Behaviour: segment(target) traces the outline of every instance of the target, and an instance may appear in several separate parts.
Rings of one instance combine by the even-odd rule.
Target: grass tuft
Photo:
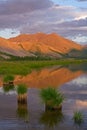
[[[75,123],[80,125],[83,121],[83,116],[81,112],[79,111],[78,111],[74,112],[74,114],[73,119]]]
[[[27,92],[27,88],[25,84],[19,84],[17,87],[17,93],[20,94],[25,94]]]
[[[40,96],[43,102],[46,103],[51,102],[51,106],[53,107],[56,106],[60,106],[62,103],[64,99],[63,94],[62,96],[61,92],[58,92],[60,91],[55,89],[55,88],[50,87],[46,89],[42,89],[40,93]]]

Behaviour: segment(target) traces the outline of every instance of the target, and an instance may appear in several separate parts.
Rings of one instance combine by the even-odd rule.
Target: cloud
[[[10,28],[21,28],[19,27],[23,25],[21,24],[25,24],[26,26],[27,18],[27,16],[29,20],[29,15],[33,12],[42,11],[46,9],[47,9],[53,5],[53,4],[54,3],[49,0],[9,0],[3,1],[4,0],[0,1],[0,27],[1,29]]]
[[[33,12],[31,11],[39,10],[40,8],[40,10],[48,8],[53,5],[53,2],[49,0],[9,0],[5,1],[0,1],[0,15],[7,15],[16,14],[20,14],[28,12]]]
[[[76,35],[76,36],[67,37],[70,39],[76,42],[84,44],[87,44],[87,36]]]
[[[58,33],[63,36],[68,38],[79,43],[85,43],[83,44],[87,43],[87,18],[84,19],[74,20],[63,22],[59,24],[56,24],[55,27],[54,31]]]
[[[66,20],[66,21],[71,19],[71,20],[75,18],[76,16],[77,18],[78,13],[74,13],[75,11],[74,12],[75,8],[72,6],[52,6],[52,7],[43,11],[38,11],[26,16],[27,21],[26,22],[27,24],[22,25],[21,32],[21,33],[25,33],[25,32],[29,33],[33,33],[37,31],[50,32],[52,32],[57,25],[62,22]]]
[[[64,7],[56,5],[54,6],[55,5],[51,6],[49,7],[51,8],[46,8],[45,6],[45,8],[41,10],[42,9],[38,9],[34,11],[34,10],[31,12],[26,12],[25,14],[25,10],[23,13],[14,13],[10,12],[13,14],[5,14],[5,11],[3,15],[3,12],[1,16],[0,14],[0,28],[21,28],[25,26],[25,27],[29,25],[29,27],[33,27],[32,26],[34,27],[34,25],[41,23],[42,20],[44,25],[43,25],[44,27],[45,23],[50,23],[50,22],[54,23],[59,21],[59,22],[67,18],[68,19],[74,18],[75,17],[77,13],[74,13],[74,11],[73,7],[65,6]],[[46,1],[48,0],[44,0],[44,2]],[[32,0],[32,1],[36,1],[35,0]],[[16,8],[15,11],[17,12]],[[8,9],[7,12],[9,12]],[[37,1],[38,1],[40,0],[36,0]],[[1,14],[1,10],[0,12]],[[61,14],[61,18],[60,16]],[[50,3],[49,4],[50,6]],[[3,6],[2,7],[3,9]]]
[[[66,27],[75,27],[73,28],[78,27],[83,27],[87,26],[87,17],[85,18],[83,20],[83,18],[76,20],[68,21],[61,24],[59,25],[62,26],[62,24]]]

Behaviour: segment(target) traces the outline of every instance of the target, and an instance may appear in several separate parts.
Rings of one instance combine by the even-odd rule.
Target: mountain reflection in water
[[[58,68],[52,67],[54,68],[45,68],[41,70],[37,71],[33,70],[35,71],[33,71],[29,74],[25,76],[16,76],[15,80],[15,84],[21,83],[25,83],[28,87],[32,87],[41,88],[50,86],[57,87],[61,85],[74,79],[84,73],[82,72],[84,71],[79,70],[75,71],[70,70],[67,68],[62,67]]]

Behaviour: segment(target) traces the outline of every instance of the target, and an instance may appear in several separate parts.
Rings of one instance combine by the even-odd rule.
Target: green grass
[[[81,112],[80,111],[76,111],[75,113],[74,111],[73,119],[75,123],[80,125],[83,121],[83,116]]]
[[[19,94],[23,94],[27,93],[27,88],[25,84],[19,84],[17,87],[17,93]]]
[[[72,59],[68,60],[56,60],[44,61],[46,60],[40,61],[1,61],[0,64],[0,75],[4,75],[8,74],[17,75],[15,74],[24,75],[28,74],[34,69],[40,69],[40,68],[52,66],[57,65],[65,66],[71,64],[77,64],[81,63],[86,62],[86,60],[82,61],[84,60],[77,60]]]
[[[62,94],[61,95],[61,91],[60,93],[59,90],[54,89],[56,88],[50,87],[49,88],[43,89],[41,90],[40,95],[41,98],[44,103],[46,104],[51,103],[49,104],[51,108],[52,107],[63,105],[62,104],[64,100],[64,98]]]

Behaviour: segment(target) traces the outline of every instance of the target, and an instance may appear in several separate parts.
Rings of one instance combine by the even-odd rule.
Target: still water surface
[[[27,104],[18,104],[17,99],[17,95],[15,91],[13,90],[8,92],[4,92],[3,87],[0,87],[0,130],[87,130],[87,69],[86,64],[84,65],[73,65],[75,66],[70,65],[66,67],[62,67],[58,66],[50,68],[46,68],[36,71],[35,70],[29,74],[25,76],[16,75],[15,80],[15,85],[19,83],[25,83],[28,87],[28,91]],[[65,100],[63,104],[62,112],[61,113],[55,112],[49,112],[51,111],[46,112],[45,109],[44,105],[41,100],[39,95],[40,89],[44,87],[49,87],[47,86],[52,86],[59,90],[64,94]],[[73,112],[75,111],[81,111],[84,117],[84,121],[80,126],[75,124],[74,123],[72,118],[73,116]]]

